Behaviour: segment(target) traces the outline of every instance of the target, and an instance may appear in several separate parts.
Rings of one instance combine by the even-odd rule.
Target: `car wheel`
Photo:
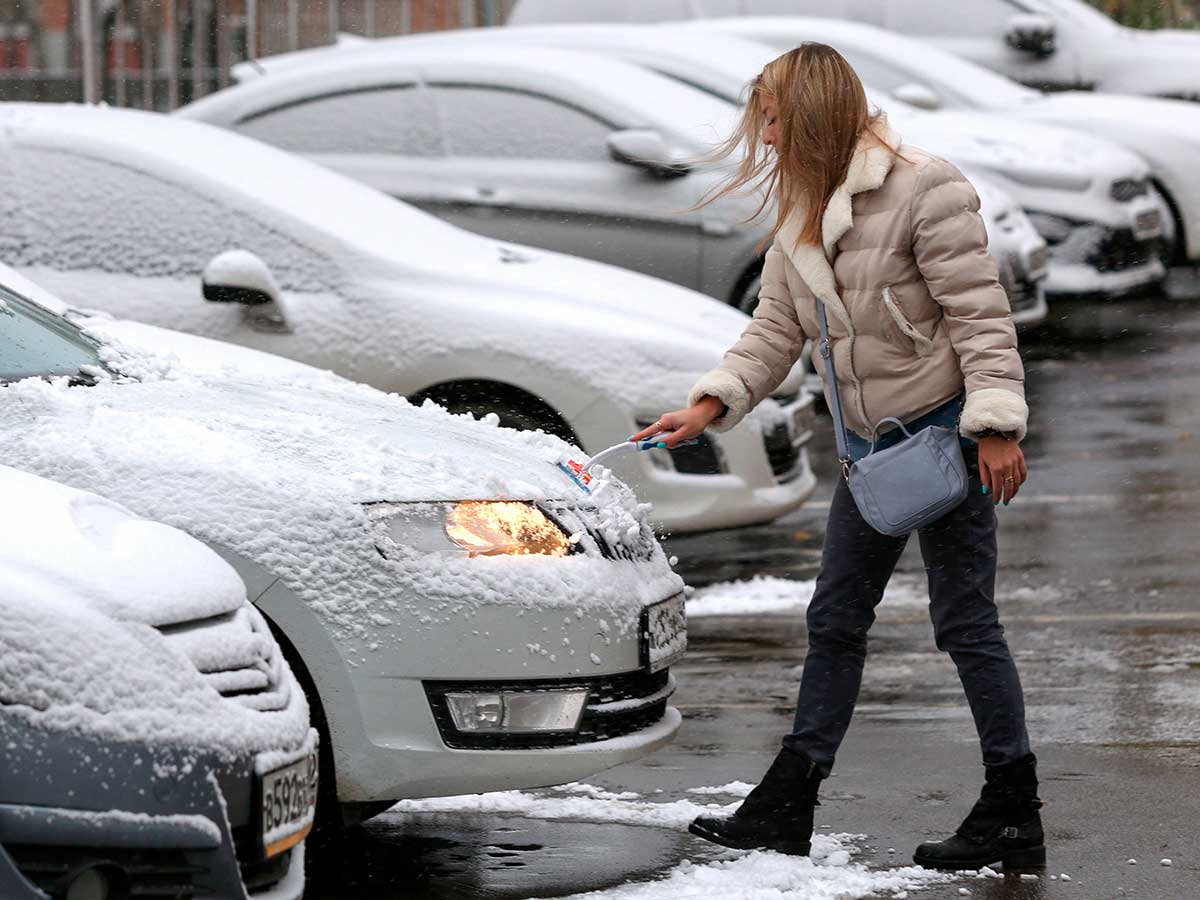
[[[759,301],[759,294],[762,283],[761,273],[754,276],[748,283],[738,300],[737,305],[739,309],[749,315],[753,315]]]
[[[471,413],[477,416],[495,413],[503,426],[521,430],[542,431],[556,436],[576,446],[579,442],[571,426],[545,401],[519,388],[498,382],[474,380],[446,383],[429,388],[409,397],[411,402],[418,404],[429,398],[452,413]]]

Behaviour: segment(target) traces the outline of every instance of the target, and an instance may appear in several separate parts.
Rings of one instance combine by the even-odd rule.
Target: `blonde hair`
[[[793,212],[803,210],[805,218],[799,236],[800,243],[821,244],[821,222],[830,197],[845,178],[858,141],[867,131],[894,154],[898,152],[882,137],[882,113],[871,114],[862,84],[852,67],[837,50],[825,44],[807,42],[769,62],[748,87],[748,96],[735,132],[715,149],[708,160],[718,162],[743,152],[734,172],[705,196],[700,205],[705,205],[726,196],[761,192],[762,200],[750,221],[759,218],[774,200],[778,218],[764,245],[770,243]],[[773,161],[761,135],[767,121],[761,105],[764,98],[775,99],[780,130]]]

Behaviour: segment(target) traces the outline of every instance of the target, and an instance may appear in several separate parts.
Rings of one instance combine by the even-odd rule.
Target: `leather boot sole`
[[[1029,868],[1041,868],[1046,866],[1046,849],[1044,845],[1035,847],[1015,849],[1000,853],[987,854],[969,858],[950,859],[926,857],[916,852],[913,857],[915,863],[925,868],[947,870],[975,870],[987,866],[1002,864],[1006,870]]]
[[[784,854],[799,856],[808,856],[811,849],[811,841],[764,841],[742,840],[735,839],[693,822],[689,826],[689,832],[708,841],[733,849],[744,850],[770,850]]]

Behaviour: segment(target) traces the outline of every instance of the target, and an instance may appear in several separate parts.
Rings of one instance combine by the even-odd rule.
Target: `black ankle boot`
[[[793,855],[807,855],[811,848],[814,807],[820,805],[816,796],[822,776],[816,764],[802,755],[786,750],[781,750],[760,783],[733,814],[724,818],[701,816],[695,819],[688,828],[691,833],[724,846],[736,849],[767,849]]]
[[[949,869],[977,869],[1000,862],[1008,869],[1044,866],[1046,857],[1043,830],[1039,812],[1042,802],[1037,796],[1036,757],[1030,755],[1006,765],[987,768],[986,779],[980,798],[955,834],[946,840],[920,844],[913,857],[917,864],[928,868]]]

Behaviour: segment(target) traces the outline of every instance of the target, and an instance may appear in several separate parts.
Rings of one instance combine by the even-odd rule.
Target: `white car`
[[[137,517],[110,500],[0,465],[0,748],[0,895],[7,900],[194,895],[239,900],[267,888],[277,900],[298,900],[304,887],[304,840],[313,823],[318,782],[317,745],[305,697],[261,614],[248,603],[244,583],[215,553],[181,531]],[[11,341],[20,312],[0,303],[0,382],[51,348],[26,329]]]
[[[331,67],[354,73],[355,83],[363,83],[373,71],[386,80],[416,52],[421,57],[449,55],[452,62],[470,49],[473,67],[487,66],[487,82],[522,77],[516,58],[526,66],[549,66],[538,73],[542,81],[566,92],[560,72],[569,62],[590,61],[592,52],[618,58],[734,104],[748,73],[755,73],[776,53],[762,44],[714,33],[702,35],[652,27],[619,25],[480,28],[431,33],[294,52],[264,59],[256,67],[237,70],[245,85],[194,106],[195,115],[236,128],[235,109],[259,109],[264,100],[247,98],[277,98],[298,89],[326,97]],[[992,245],[1018,324],[1029,327],[1044,320],[1047,310],[1041,279],[1046,275],[1046,245],[998,187],[988,185],[982,211],[994,241]],[[631,76],[628,67],[606,67],[608,75],[598,80],[599,90],[617,96],[645,96],[649,90],[661,90],[660,80]],[[738,286],[727,300],[752,313],[760,281],[755,277]],[[521,216],[509,210],[480,225],[496,233],[521,227]],[[510,50],[512,44],[553,47],[575,51],[569,60],[559,53],[549,55]],[[420,160],[404,163],[437,171],[438,161]],[[353,162],[321,158],[350,172]],[[579,252],[594,251],[585,239],[577,248]],[[686,107],[678,105],[671,111],[677,120]]]
[[[415,36],[288,54],[278,64],[263,62],[261,75],[209,96],[174,113],[225,127],[307,157],[474,232],[597,260],[674,281],[738,306],[762,267],[761,245],[770,230],[763,221],[746,223],[756,206],[745,198],[727,198],[699,210],[695,205],[718,184],[719,172],[693,164],[731,128],[732,112],[725,103],[607,55],[491,43],[483,53],[471,38],[503,35],[503,28]],[[403,121],[403,134],[381,136],[379,122],[394,117]]]
[[[577,451],[552,435],[516,431],[393,396],[287,360],[188,335],[72,311],[13,272],[0,267],[0,441],[7,464],[115,499],[138,514],[181,528],[210,546],[235,567],[306,691],[322,744],[322,820],[350,822],[379,811],[398,799],[537,786],[571,781],[644,755],[671,740],[681,715],[667,704],[675,686],[669,668],[686,645],[683,590],[632,492],[602,468],[588,485],[559,466]]]
[[[1016,120],[1004,115],[965,112],[927,113],[896,98],[882,104],[871,88],[867,95],[874,105],[884,107],[904,140],[938,154],[977,175],[983,173],[1021,204],[1047,242],[1054,245],[1044,289],[1049,293],[1111,296],[1158,285],[1165,277],[1162,234],[1169,211],[1158,194],[1123,190],[1131,184],[1147,186],[1148,167],[1141,158],[1118,145],[1065,129]],[[656,61],[645,57],[643,47],[630,41],[628,53],[661,72],[732,103],[743,97],[745,85],[762,67],[753,56],[732,48],[727,54],[720,51],[720,42],[696,40],[698,50],[691,57],[676,52]],[[558,26],[565,31],[605,32],[604,25]],[[757,57],[764,60],[778,54],[778,48],[768,48]],[[356,48],[342,52],[343,58],[367,51]],[[591,40],[616,43],[612,36]],[[524,28],[501,29],[522,33]],[[536,31],[548,35],[551,27]]]
[[[478,237],[287,152],[196,121],[133,111],[46,104],[0,106],[0,195],[12,208],[4,251],[9,262],[73,304],[275,353],[419,400],[429,398],[454,410],[498,414],[504,424],[544,429],[595,454],[682,402],[691,384],[742,333],[745,315],[676,285],[609,266]],[[794,384],[784,409],[770,401],[753,421],[695,446],[613,462],[615,470],[653,507],[656,524],[683,532],[767,521],[798,506],[816,486],[803,444],[811,428],[811,396]]]
[[[687,27],[762,41],[782,50],[808,38],[837,46],[864,80],[876,90],[925,109],[976,110],[1074,129],[1126,146],[1150,163],[1153,186],[1141,181],[1116,183],[1111,188],[1117,196],[1156,191],[1164,197],[1164,231],[1179,261],[1200,261],[1200,179],[1195,177],[1196,159],[1200,151],[1200,107],[1178,101],[1074,91],[1044,93],[1030,89],[933,45],[867,25],[835,19],[748,16],[698,20]]]
[[[622,21],[649,22],[698,17],[745,15],[762,16],[801,15],[850,19],[933,41],[954,52],[1026,84],[1052,90],[1083,89],[1200,101],[1200,33],[1175,30],[1138,30],[1120,26],[1084,0],[957,0],[951,6],[944,0],[518,0],[508,20],[509,24]]]

